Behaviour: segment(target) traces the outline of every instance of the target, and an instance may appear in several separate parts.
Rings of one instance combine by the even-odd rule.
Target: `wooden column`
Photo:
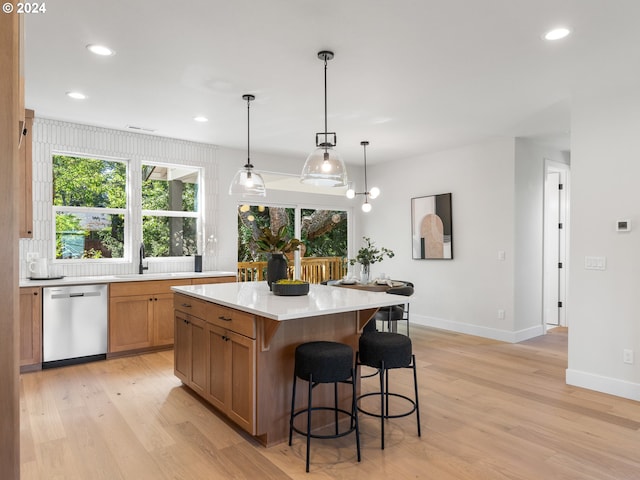
[[[19,309],[18,266],[18,210],[17,206],[19,121],[19,115],[21,91],[20,86],[20,20],[17,14],[0,13],[0,96],[0,179],[0,243],[0,266],[2,270],[0,277],[0,345],[0,443],[0,462],[2,479],[18,480],[20,476],[19,376],[19,331],[18,327]]]

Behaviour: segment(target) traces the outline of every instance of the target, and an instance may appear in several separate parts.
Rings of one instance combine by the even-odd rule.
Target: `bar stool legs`
[[[331,342],[308,342],[297,347],[296,349],[289,428],[289,445],[292,446],[293,431],[306,436],[306,472],[309,472],[311,438],[328,439],[341,437],[355,432],[356,439],[357,461],[361,462],[359,430],[356,400],[356,370],[353,365],[353,350],[347,345]],[[312,413],[317,410],[334,411],[335,434],[324,434],[312,433]],[[333,394],[334,400],[333,406],[313,406],[313,389],[323,383],[333,383],[334,390]],[[295,412],[297,381],[298,377],[308,382],[308,395],[306,407]],[[338,398],[338,383],[351,384],[351,411],[339,407]],[[294,419],[300,414],[306,414],[306,432],[294,426]],[[340,433],[339,420],[340,413],[349,417],[349,427]]]
[[[357,400],[358,412],[381,419],[381,449],[385,449],[385,420],[403,417],[416,413],[417,429],[418,436],[421,436],[416,364],[415,357],[411,352],[411,343],[408,337],[395,333],[379,332],[363,335],[360,339],[360,348],[357,354],[356,367],[363,365],[376,368],[377,372],[371,376],[379,375],[379,391],[367,393],[359,396]],[[389,391],[389,370],[398,368],[409,368],[413,370],[414,395],[413,399],[408,396]],[[394,397],[406,400],[410,405],[409,410],[396,414],[390,414],[389,405],[389,397]],[[373,412],[360,406],[360,401],[365,398],[380,395],[380,413]]]

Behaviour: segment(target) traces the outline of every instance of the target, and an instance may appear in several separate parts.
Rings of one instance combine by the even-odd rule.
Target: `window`
[[[258,237],[263,227],[271,227],[274,231],[286,226],[286,235],[290,238],[295,236],[294,231],[300,231],[301,246],[300,251],[300,278],[312,282],[319,282],[331,279],[340,279],[346,272],[347,241],[348,235],[348,216],[346,211],[268,206],[243,204],[238,207],[238,265],[240,281],[263,279],[267,256],[257,251],[257,246],[254,239]],[[300,228],[295,224],[296,214],[299,210],[300,216]],[[289,262],[291,270],[293,265]]]
[[[146,254],[151,257],[176,257],[196,254],[198,249],[199,189],[200,173],[199,169],[188,167],[157,165],[142,165],[142,216],[143,240]]]
[[[196,254],[200,214],[199,199],[200,168],[132,163],[123,160],[94,158],[57,154],[53,158],[53,210],[55,221],[55,258],[59,260],[122,260],[137,248],[130,249],[127,244],[133,238],[136,243],[140,241],[140,233],[129,232],[131,224],[142,224],[142,239],[147,257],[178,257]],[[140,186],[141,210],[130,211],[130,203],[132,184]],[[141,173],[141,182],[130,182],[129,168]]]
[[[306,246],[306,251],[305,255],[311,257],[346,257],[348,252],[347,239],[347,229],[348,219],[346,211],[315,209],[301,209],[301,240]]]
[[[282,207],[271,207],[245,204],[238,207],[238,262],[267,261],[267,255],[257,251],[257,246],[254,241],[261,233],[261,228],[274,226],[275,231],[283,226],[286,226],[286,234],[289,239],[295,237],[294,222],[295,209]]]
[[[124,257],[124,242],[127,217],[127,164],[122,161],[59,155],[53,155],[53,207],[55,222],[55,258],[64,260],[81,259],[98,259],[105,258],[118,259]]]

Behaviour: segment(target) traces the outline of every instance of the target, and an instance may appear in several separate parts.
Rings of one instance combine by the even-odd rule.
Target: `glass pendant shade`
[[[238,170],[233,179],[229,188],[229,195],[248,195],[266,197],[266,190],[264,181],[260,174],[255,172],[250,168],[245,168]]]
[[[316,150],[311,153],[307,158],[300,177],[300,182],[309,185],[331,187],[342,187],[347,185],[347,176],[345,164],[338,153],[333,150],[337,142],[337,137],[335,132],[329,132],[327,125],[327,61],[332,59],[335,55],[330,51],[319,51],[318,58],[324,61],[324,132],[316,133]],[[322,137],[325,141],[319,141]],[[332,137],[332,141],[328,140]]]
[[[362,204],[362,211],[366,213],[371,211],[372,207],[371,204],[366,201]]]
[[[345,165],[339,154],[330,147],[326,147],[322,146],[313,151],[308,157],[303,168],[301,178],[301,183],[317,186],[339,187],[347,185],[347,175]]]
[[[369,195],[371,199],[373,199],[377,198],[380,194],[380,189],[377,187],[372,187],[370,190]]]
[[[255,96],[250,94],[246,94],[241,97],[247,102],[247,160],[245,165],[235,175],[230,185],[229,190],[229,195],[247,195],[265,197],[266,193],[265,183],[261,175],[253,170],[253,166],[250,160],[250,102],[254,100]]]

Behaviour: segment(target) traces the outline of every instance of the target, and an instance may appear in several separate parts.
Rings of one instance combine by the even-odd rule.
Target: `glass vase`
[[[370,281],[370,264],[362,264],[362,266],[360,276],[360,283],[364,284],[368,284]]]

